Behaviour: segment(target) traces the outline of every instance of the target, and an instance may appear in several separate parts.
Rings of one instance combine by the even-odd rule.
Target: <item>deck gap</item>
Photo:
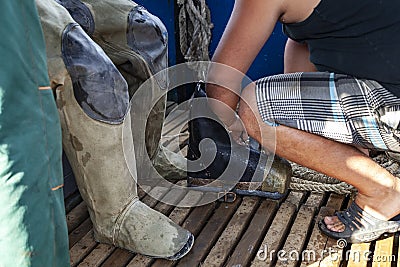
[[[301,252],[308,248],[307,247],[313,232],[314,227],[317,222],[318,215],[322,206],[323,208],[326,204],[329,198],[329,194],[324,194],[323,199],[317,208],[316,206],[315,208],[312,221],[311,222],[308,226],[307,233],[304,243],[303,247],[301,248]],[[300,267],[304,259],[301,257],[299,261],[297,262],[296,267]],[[311,194],[310,192],[310,194],[309,197]]]
[[[199,266],[201,266],[200,264],[205,261],[205,260],[212,249],[215,245],[221,235],[226,227],[227,227],[230,221],[233,217],[237,211],[241,204],[243,200],[243,198],[238,198],[234,201],[240,201],[236,206],[234,209],[234,210],[230,216],[229,215],[229,219],[226,219],[224,223],[224,228],[223,226],[218,234],[215,234],[215,239],[212,245],[208,248],[206,253],[203,256],[200,261]],[[213,213],[213,215],[219,206],[220,208],[220,205],[224,204],[224,202],[220,202],[218,206],[214,209]],[[209,221],[208,219],[202,230],[203,230]],[[199,234],[202,232],[201,230]],[[256,204],[258,205],[260,203]],[[259,202],[261,201],[257,201]]]
[[[367,267],[372,267],[374,255],[375,253],[376,241],[372,241],[374,242],[371,242],[371,244],[369,248],[369,250],[371,253],[369,256],[367,263]]]
[[[250,225],[256,213],[260,206],[263,199],[262,198],[258,198],[257,203],[254,208],[245,225],[239,236],[231,248],[231,250],[229,254],[232,254],[234,250],[235,251],[237,246],[248,228]],[[226,258],[222,264],[221,266],[225,266],[229,260],[229,257],[226,257]],[[235,210],[235,213],[231,216],[233,217],[236,212]],[[239,208],[240,204],[238,207]],[[242,197],[241,199],[243,199]],[[232,219],[231,217],[230,219]]]
[[[272,224],[277,213],[279,209],[279,204],[281,203],[278,203],[278,205],[276,205],[272,215],[269,220],[266,226],[260,234],[260,236],[265,237]],[[250,266],[253,261],[255,260],[258,250],[256,249],[255,249],[250,257],[251,260],[250,260],[248,265]],[[264,238],[260,238],[256,243],[255,246],[256,248],[260,248],[262,245],[263,240],[264,242]],[[257,207],[257,208],[252,216],[254,217],[259,207]],[[284,244],[284,241],[283,243],[279,245],[281,250],[281,248]],[[284,234],[287,236],[289,232],[290,234],[290,229],[289,229],[287,234]],[[259,201],[259,206],[260,206],[262,201]],[[265,202],[265,198],[260,200],[264,200]],[[251,219],[249,222],[250,225],[251,221]]]
[[[400,254],[399,256],[399,233],[396,233],[394,236],[394,241],[392,255],[394,255],[395,259],[395,260],[391,262],[391,267],[396,267],[398,266],[397,262],[399,261]]]
[[[284,247],[287,238],[290,233],[291,229],[293,226],[299,210],[301,205],[302,200],[301,200],[298,206],[299,206],[292,215],[289,221],[288,222],[288,226],[286,229],[286,230],[279,241],[279,244],[276,250],[279,251]],[[275,254],[269,266],[275,266],[277,262],[278,258]],[[276,212],[280,209],[278,208]],[[275,213],[274,218],[276,215]],[[304,197],[305,196],[301,197],[304,198]],[[270,227],[269,225],[268,228]],[[264,234],[265,236],[265,233]],[[254,261],[254,258],[253,259]]]

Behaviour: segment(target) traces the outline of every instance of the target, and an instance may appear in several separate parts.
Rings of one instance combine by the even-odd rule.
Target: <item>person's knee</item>
[[[260,132],[259,119],[259,115],[257,107],[256,99],[255,94],[255,84],[251,83],[242,91],[239,108],[238,112],[241,119],[246,129],[248,134],[255,139],[259,140],[261,136]]]

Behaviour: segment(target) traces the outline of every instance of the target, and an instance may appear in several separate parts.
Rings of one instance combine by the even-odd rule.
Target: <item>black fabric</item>
[[[58,3],[65,7],[76,22],[83,28],[86,33],[90,36],[94,33],[95,27],[94,19],[88,7],[83,3],[79,0],[54,0]]]
[[[64,31],[62,38],[62,53],[63,59],[70,76],[73,83],[74,95],[77,101],[87,115],[96,120],[113,124],[122,122],[129,109],[129,99],[127,83],[101,48],[90,39],[78,24],[73,23],[68,25]]]
[[[322,0],[310,16],[304,22],[283,25],[284,32],[292,39],[301,42],[306,42],[310,50],[310,59],[316,66],[318,70],[350,75],[358,78],[371,79],[380,83],[398,97],[400,96],[400,1],[386,0],[377,1],[373,0]]]

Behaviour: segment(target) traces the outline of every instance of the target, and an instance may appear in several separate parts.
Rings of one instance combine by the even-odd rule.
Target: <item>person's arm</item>
[[[295,41],[291,39],[288,39],[285,47],[284,58],[284,73],[305,72],[313,72],[317,71],[316,67],[310,60],[310,55],[307,43],[300,43]]]
[[[284,12],[283,4],[283,0],[236,0],[233,11],[226,28],[211,61],[231,66],[233,69],[216,66],[212,67],[207,78],[208,82],[215,83],[221,86],[207,84],[207,96],[223,102],[230,107],[230,111],[235,110],[238,102],[238,95],[227,89],[229,88],[240,94],[240,87],[243,77],[240,73],[246,73],[255,58],[264,44],[271,34],[278,20]],[[236,121],[233,112],[228,112],[226,106],[221,104],[211,103],[212,109],[224,123],[228,126]]]

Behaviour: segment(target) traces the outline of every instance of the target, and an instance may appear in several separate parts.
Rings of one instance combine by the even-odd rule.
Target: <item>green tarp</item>
[[[0,6],[0,156],[0,267],[21,266],[55,266],[60,267],[69,266],[68,249],[68,240],[62,191],[61,146],[61,130],[54,98],[49,86],[45,55],[45,46],[34,0],[13,0],[11,1],[1,1]]]

